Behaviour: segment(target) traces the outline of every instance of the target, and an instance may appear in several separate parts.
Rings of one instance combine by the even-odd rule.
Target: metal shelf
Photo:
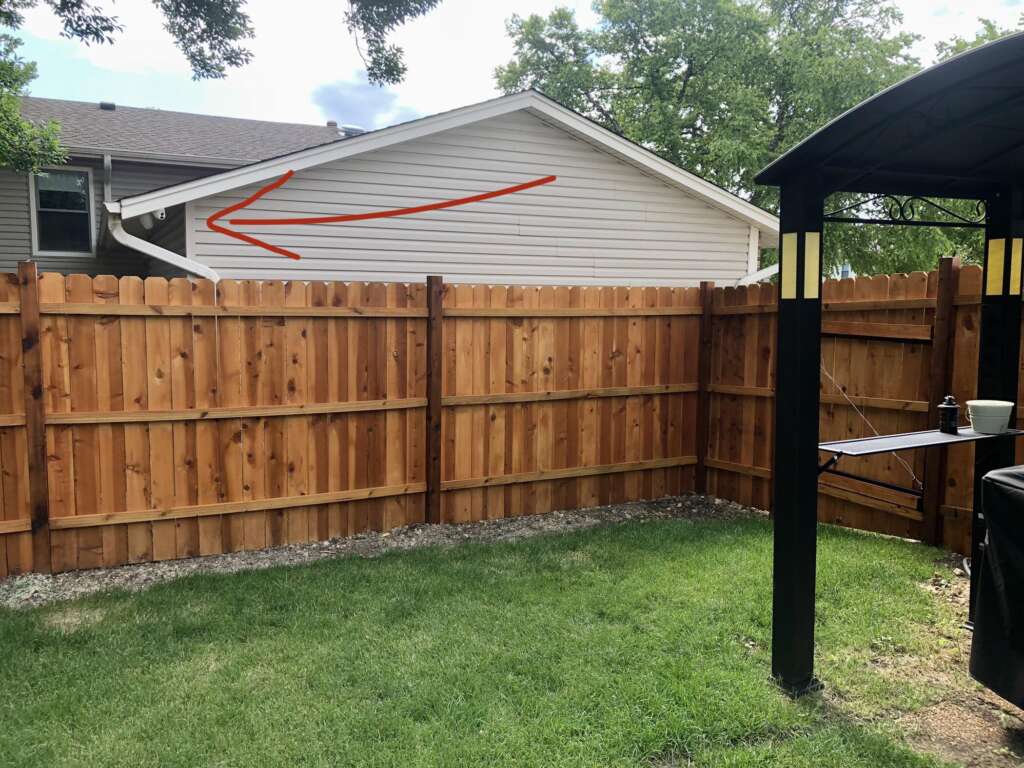
[[[938,430],[931,430],[821,443],[818,447],[820,451],[831,453],[837,458],[841,456],[863,456],[875,454],[976,441],[993,438],[1018,437],[1024,435],[1024,430],[1011,429],[999,434],[981,434],[969,428],[961,428],[956,435],[945,433]]]

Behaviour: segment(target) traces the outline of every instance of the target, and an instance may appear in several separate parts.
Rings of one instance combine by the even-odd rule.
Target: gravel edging
[[[467,541],[506,542],[552,533],[562,533],[634,521],[677,519],[734,519],[767,516],[765,512],[713,497],[690,494],[657,500],[579,509],[465,524],[412,525],[385,532],[369,532],[350,537],[267,549],[47,575],[31,573],[0,580],[0,607],[15,609],[33,607],[110,590],[141,591],[153,585],[197,573],[228,573],[287,565],[299,565],[326,559],[349,557],[374,557],[390,551],[436,546],[450,546]]]

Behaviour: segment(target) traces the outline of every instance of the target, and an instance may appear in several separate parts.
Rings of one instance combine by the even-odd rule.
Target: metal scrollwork
[[[928,198],[919,196],[900,197],[884,194],[857,201],[828,213],[824,217],[826,221],[850,223],[862,223],[894,225],[983,228],[986,216],[986,206],[983,200],[975,201],[972,213],[966,215]],[[886,218],[847,216],[843,215],[867,207],[883,211]],[[937,211],[941,218],[925,219],[920,217],[926,211]]]

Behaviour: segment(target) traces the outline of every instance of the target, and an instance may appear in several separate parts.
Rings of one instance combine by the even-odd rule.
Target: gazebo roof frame
[[[760,172],[755,181],[780,187],[779,302],[777,320],[775,423],[773,465],[774,563],[772,671],[782,687],[796,696],[819,686],[813,675],[821,348],[821,260],[824,222],[842,220],[841,212],[825,215],[824,200],[835,192],[866,193],[904,205],[900,197],[980,199],[985,235],[977,397],[1017,401],[1019,375],[1022,277],[1024,256],[1024,32],[963,53],[892,86],[835,119]],[[980,479],[990,470],[1014,463],[1014,441],[1006,438],[976,443],[974,466],[975,490],[973,529],[975,563],[985,530],[980,511]],[[908,221],[901,211],[870,223],[974,226],[980,223],[926,200],[947,215],[947,221]],[[972,606],[977,571],[972,570]]]
[[[755,179],[758,184],[781,186],[789,179],[812,172],[820,174],[825,192],[844,191],[982,199],[1000,190],[1024,171],[1024,138],[1019,130],[1024,123],[1024,31],[960,54],[909,77],[879,93],[837,117],[763,169]]]

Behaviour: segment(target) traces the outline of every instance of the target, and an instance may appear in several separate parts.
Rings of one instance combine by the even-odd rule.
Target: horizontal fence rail
[[[39,274],[26,262],[17,275],[0,275],[0,574],[96,567],[297,543],[420,522],[465,522],[698,491],[766,508],[770,507],[774,406],[776,290],[767,284],[735,288],[534,287],[424,284],[257,282]],[[925,428],[933,421],[937,393],[953,392],[962,403],[974,395],[981,270],[945,262],[938,272],[830,281],[823,285],[821,437],[831,439]],[[826,476],[819,489],[821,520],[932,541],[966,552],[970,525],[970,446],[954,446],[945,453],[844,459],[844,470],[885,483],[884,487],[844,476]]]

